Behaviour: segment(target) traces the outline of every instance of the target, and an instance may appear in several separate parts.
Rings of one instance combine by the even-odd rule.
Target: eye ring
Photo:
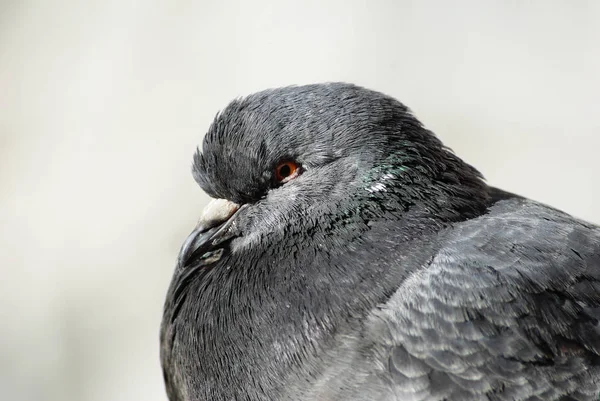
[[[279,183],[284,183],[289,181],[295,178],[300,172],[301,167],[298,163],[289,160],[285,160],[278,163],[274,170],[275,180]]]

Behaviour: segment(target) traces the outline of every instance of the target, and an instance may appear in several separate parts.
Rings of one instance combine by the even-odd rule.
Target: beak
[[[187,238],[182,246],[179,256],[178,264],[182,267],[189,265],[194,258],[203,256],[212,247],[235,236],[230,231],[233,221],[234,215],[241,209],[240,205],[225,199],[213,199],[204,209],[202,215],[196,227]]]

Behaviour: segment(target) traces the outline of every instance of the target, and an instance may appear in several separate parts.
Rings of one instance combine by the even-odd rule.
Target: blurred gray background
[[[158,358],[158,331],[163,300],[179,247],[207,200],[190,175],[191,156],[217,110],[234,97],[268,87],[335,80],[350,81],[391,94],[410,106],[419,118],[461,156],[479,168],[490,183],[551,204],[583,218],[600,223],[600,173],[596,156],[600,142],[600,1],[330,1],[326,2],[123,0],[116,1],[0,0],[0,401],[95,401],[166,400]]]

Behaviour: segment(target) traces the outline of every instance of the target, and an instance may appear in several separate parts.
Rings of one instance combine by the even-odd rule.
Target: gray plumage
[[[267,90],[232,102],[213,122],[194,161],[193,176],[207,194],[243,205],[227,222],[210,222],[194,231],[183,247],[166,300],[161,331],[161,360],[170,401],[223,400],[597,400],[600,388],[600,229],[555,209],[488,186],[477,171],[452,153],[400,103],[386,95],[352,85],[334,83]],[[273,172],[282,161],[296,162],[299,174],[288,182],[277,179]]]

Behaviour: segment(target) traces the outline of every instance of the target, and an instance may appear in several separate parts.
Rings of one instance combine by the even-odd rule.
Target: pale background
[[[163,299],[179,246],[194,224],[206,199],[189,174],[191,156],[216,112],[234,97],[267,87],[342,79],[387,92],[409,105],[421,120],[461,156],[479,168],[492,184],[544,201],[583,218],[600,223],[598,151],[600,144],[600,1],[475,1],[471,2],[373,1],[287,2],[244,1],[122,0],[116,1],[0,0],[0,401],[95,401],[166,400],[158,359],[158,331]]]

